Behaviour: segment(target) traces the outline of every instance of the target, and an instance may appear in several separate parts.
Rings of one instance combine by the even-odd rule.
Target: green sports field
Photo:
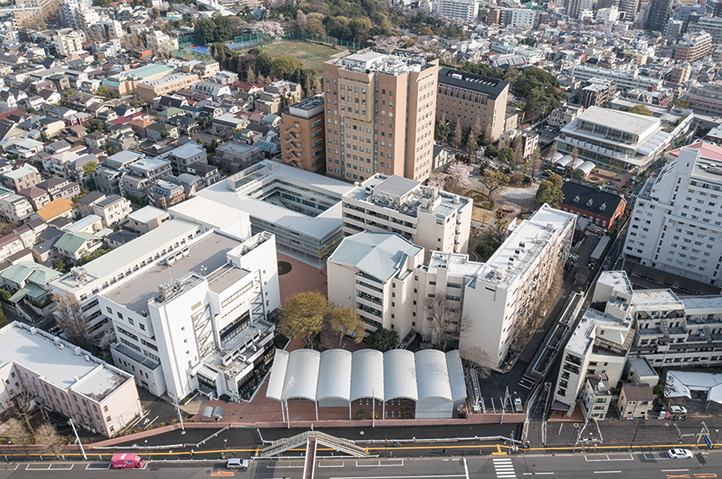
[[[267,45],[259,48],[273,58],[281,56],[290,56],[302,62],[308,68],[313,68],[316,72],[321,73],[323,68],[322,64],[329,59],[331,55],[338,53],[342,50],[327,46],[307,42],[297,41],[283,41]]]

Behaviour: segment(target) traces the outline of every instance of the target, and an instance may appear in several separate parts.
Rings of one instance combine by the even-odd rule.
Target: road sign
[[[710,436],[705,435],[704,437],[704,441],[707,445],[710,450],[712,447],[712,442],[709,437]]]

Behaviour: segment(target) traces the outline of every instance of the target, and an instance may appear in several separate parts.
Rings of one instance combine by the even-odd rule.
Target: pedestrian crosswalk
[[[493,458],[493,462],[497,478],[502,479],[515,479],[516,477],[514,470],[511,458],[505,457],[507,458]]]

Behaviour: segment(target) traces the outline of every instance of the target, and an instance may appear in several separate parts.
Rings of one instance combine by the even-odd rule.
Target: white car
[[[227,466],[226,464],[227,469],[241,469],[245,470],[249,467],[248,466],[249,463],[247,459],[232,458],[227,461]]]
[[[673,414],[687,414],[687,412],[686,408],[681,406],[677,406],[673,405],[674,406],[670,406],[670,412]]]
[[[694,457],[691,451],[687,449],[674,448],[669,450],[667,454],[669,458],[674,459],[688,459]]]

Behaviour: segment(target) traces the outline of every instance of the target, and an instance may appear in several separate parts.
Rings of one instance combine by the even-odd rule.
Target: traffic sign
[[[704,441],[707,445],[710,450],[712,447],[712,442],[709,437],[710,436],[705,435],[704,437]]]

